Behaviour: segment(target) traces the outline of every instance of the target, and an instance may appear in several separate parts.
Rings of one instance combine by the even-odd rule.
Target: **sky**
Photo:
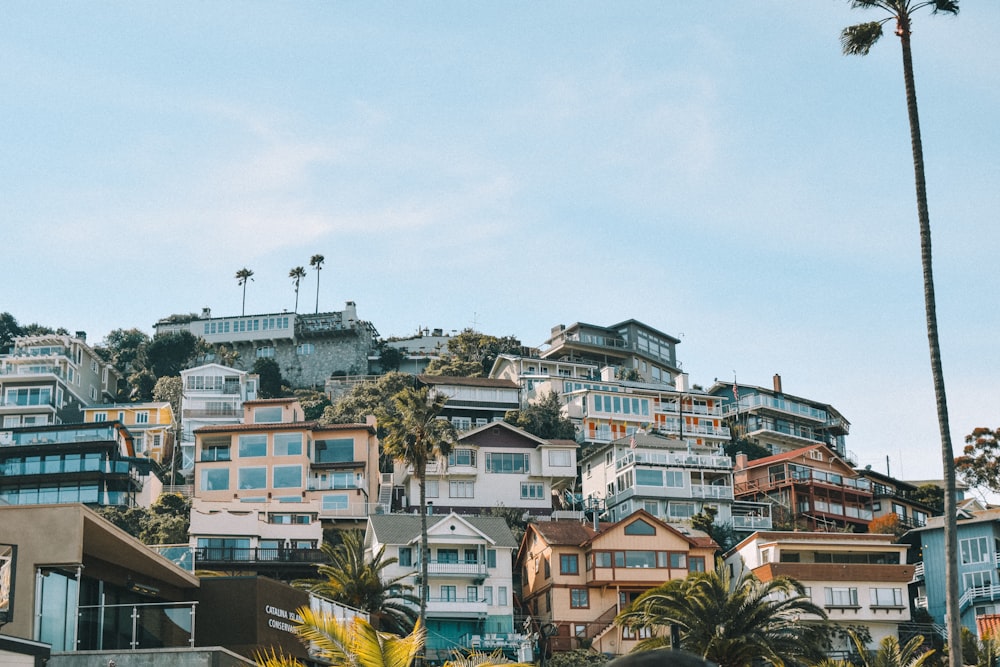
[[[245,266],[255,273],[245,292],[247,314],[295,309],[291,268],[305,266],[298,311],[316,310],[317,286],[310,256],[325,255],[317,293],[320,311],[340,310],[349,299],[383,336],[407,336],[424,327],[516,336],[527,345],[541,345],[555,325],[581,321],[608,326],[632,317],[682,340],[677,353],[692,382],[708,387],[716,378],[767,387],[779,373],[785,392],[834,405],[852,425],[847,447],[860,464],[907,479],[941,478],[941,454],[927,344],[912,165],[899,44],[892,26],[867,58],[842,56],[838,37],[843,26],[884,17],[879,12],[851,10],[846,0],[564,2],[110,1],[94,3],[11,0],[0,9],[0,247],[6,269],[0,292],[0,308],[27,322],[86,332],[94,345],[115,328],[151,329],[159,317],[211,308],[214,316],[238,315],[243,294],[234,274]],[[1000,188],[1000,2],[965,0],[958,18],[921,12],[914,21],[913,48],[928,187],[942,356],[955,451],[975,426],[1000,427],[998,271]]]

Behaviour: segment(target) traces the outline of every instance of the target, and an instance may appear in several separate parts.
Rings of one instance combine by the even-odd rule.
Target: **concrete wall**
[[[220,647],[206,647],[189,649],[165,649],[126,651],[85,651],[81,652],[53,654],[47,663],[47,667],[105,667],[113,661],[116,667],[244,667],[256,665],[253,661],[238,655]]]

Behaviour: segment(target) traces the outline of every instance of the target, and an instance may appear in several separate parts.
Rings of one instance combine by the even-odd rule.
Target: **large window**
[[[398,552],[398,565],[405,567],[411,567],[413,563],[413,551],[412,547],[399,547]]]
[[[262,489],[266,488],[266,467],[253,467],[251,468],[240,468],[238,472],[238,481],[239,489]]]
[[[570,607],[575,609],[584,608],[589,608],[589,593],[588,589],[575,589],[570,589]]]
[[[350,438],[319,440],[315,441],[316,459],[316,463],[339,463],[350,462],[354,460],[354,440]]]
[[[442,585],[440,591],[441,589],[441,601],[449,602],[453,602],[457,601],[457,587],[454,585]]]
[[[291,465],[289,466],[275,466],[272,471],[273,479],[273,488],[297,488],[302,486],[302,466],[298,465]]]
[[[448,563],[450,564],[459,562],[459,553],[457,549],[449,549],[441,548],[436,550],[438,563]]]
[[[474,498],[474,481],[451,481],[449,484],[449,496],[452,498]]]
[[[857,607],[858,603],[857,588],[851,587],[827,587],[825,590],[825,605],[831,607]]]
[[[254,419],[254,423],[280,423],[282,419],[282,408],[279,406],[270,406],[264,407],[255,408],[253,412]]]
[[[465,466],[476,467],[476,451],[472,449],[463,448],[451,451],[448,456],[448,466]]]
[[[977,563],[986,562],[989,558],[988,544],[986,536],[974,538],[964,539],[960,541],[960,546],[961,560],[963,564]]]
[[[264,434],[239,435],[239,458],[263,457],[267,455],[267,436]]]
[[[569,575],[579,574],[578,555],[574,554],[560,554],[560,574]]]
[[[524,482],[520,484],[521,490],[521,499],[542,499],[545,497],[544,490],[544,483],[530,483]]]
[[[326,511],[346,510],[349,505],[349,498],[347,494],[326,494],[322,496],[322,509]]]
[[[218,469],[202,469],[200,489],[203,491],[229,490],[229,470],[226,468]]]
[[[40,388],[28,388],[8,389],[6,395],[6,403],[19,406],[38,405],[46,405],[51,404],[51,387],[42,387]]]
[[[871,606],[886,607],[903,607],[902,588],[870,588]]]
[[[529,471],[529,458],[528,454],[522,453],[509,453],[487,452],[487,472],[514,474],[523,474]]]
[[[273,436],[274,446],[274,456],[297,456],[302,454],[302,433],[277,433]]]
[[[553,467],[570,467],[572,464],[571,452],[564,450],[550,450],[548,453],[548,457],[549,465]]]

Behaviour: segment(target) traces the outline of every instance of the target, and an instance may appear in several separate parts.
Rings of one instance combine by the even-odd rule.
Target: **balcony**
[[[0,368],[0,376],[27,378],[45,375],[49,375],[64,379],[66,374],[62,367],[54,365],[36,364],[7,364]]]
[[[194,551],[194,568],[225,571],[253,571],[260,574],[280,577],[290,575],[305,577],[316,575],[315,565],[327,562],[327,556],[319,549],[244,547],[196,547]]]
[[[959,601],[959,607],[962,611],[971,604],[983,601],[994,601],[1000,598],[1000,585],[991,584],[987,585],[967,588],[962,594]]]
[[[831,420],[827,412],[798,402],[780,398],[758,394],[741,396],[738,404],[731,404],[726,413],[731,415],[756,409],[767,409],[812,420],[821,424],[825,424]]]
[[[731,524],[734,530],[743,531],[770,530],[772,527],[772,520],[770,516],[733,515],[731,518]]]
[[[483,650],[491,651],[494,649],[515,649],[531,639],[526,635],[517,633],[510,633],[508,634],[486,634],[482,635],[474,634],[467,634],[462,636],[459,640],[459,644],[464,647],[469,647],[478,651]]]
[[[197,602],[80,606],[78,612],[77,650],[128,650],[193,647],[196,608]]]
[[[487,568],[485,563],[453,562],[434,560],[428,561],[428,577],[444,577],[469,578],[481,580],[487,576]],[[416,568],[418,579],[420,574],[420,566],[418,561]]]
[[[319,519],[354,518],[365,518],[371,515],[387,513],[386,507],[381,504],[377,503],[355,502],[343,507],[322,508],[319,512]]]
[[[427,616],[432,617],[465,618],[485,618],[487,614],[487,604],[485,600],[466,600],[443,597],[427,597]]]
[[[691,484],[691,497],[695,498],[710,499],[724,499],[733,500],[733,487],[724,485],[711,485]]]
[[[923,561],[915,563],[914,577],[913,581],[922,581],[924,578],[925,567]],[[1000,554],[997,555],[1000,556]]]
[[[630,451],[616,460],[616,469],[621,470],[633,464],[648,464],[672,467],[716,468],[726,470],[731,470],[733,463],[729,456],[688,454],[681,452],[674,453],[660,452],[640,452]]]

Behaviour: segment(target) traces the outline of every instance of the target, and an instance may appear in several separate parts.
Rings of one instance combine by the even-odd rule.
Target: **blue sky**
[[[898,39],[890,31],[866,59],[840,55],[840,28],[881,15],[849,10],[846,0],[770,0],[698,3],[648,2],[362,2],[13,2],[4,3],[0,32],[0,242],[7,265],[0,305],[20,320],[87,331],[93,343],[115,328],[150,328],[162,316],[210,307],[216,315],[239,314],[241,293],[233,274],[244,265],[256,273],[246,295],[248,313],[292,310],[295,296],[287,272],[319,252],[327,258],[319,293],[321,310],[338,310],[350,299],[384,336],[409,334],[421,327],[479,330],[540,345],[554,324],[638,319],[682,339],[677,352],[693,382],[708,385],[716,378],[766,386],[780,372],[787,392],[831,403],[853,424],[848,446],[862,463],[909,478],[940,477],[940,456],[926,341],[916,215]],[[1000,40],[1000,3],[965,0],[958,18],[920,14],[913,39],[934,240],[939,322],[955,446],[977,425],[999,426],[997,270],[1000,157]],[[311,270],[300,291],[300,311],[315,307],[315,275]]]

